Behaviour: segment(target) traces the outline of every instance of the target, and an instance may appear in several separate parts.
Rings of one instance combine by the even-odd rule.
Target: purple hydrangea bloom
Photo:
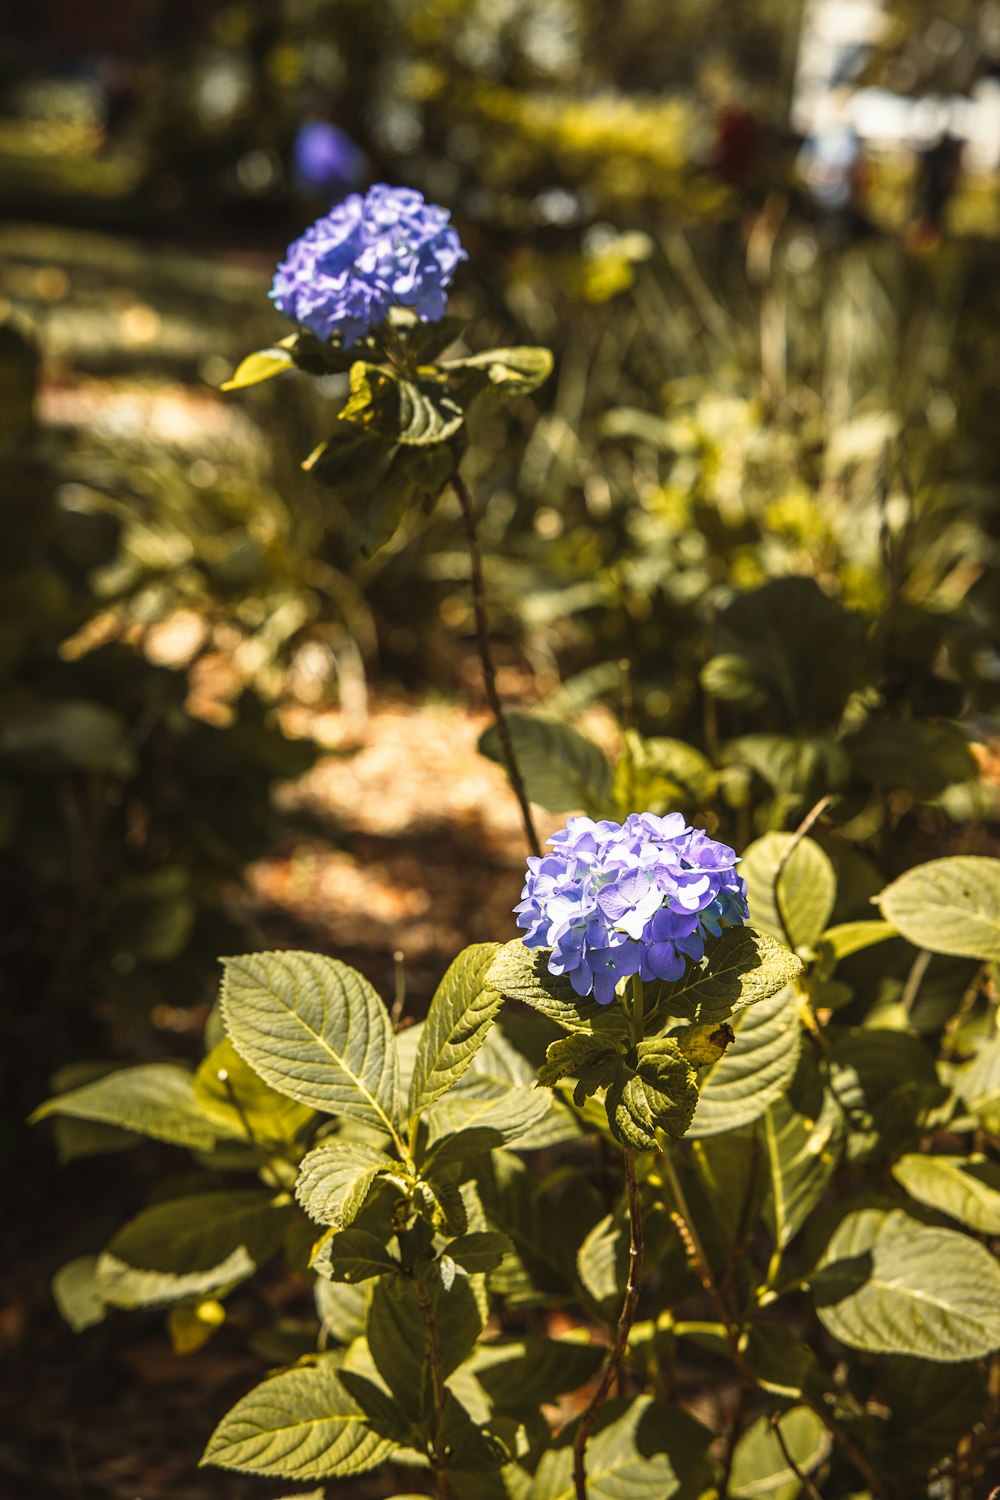
[[[593,993],[599,1004],[610,1004],[620,979],[637,974],[644,980],[678,980],[688,960],[702,960],[706,935],[718,936],[724,927],[743,925],[748,919],[745,883],[735,870],[738,858],[731,848],[686,825],[680,813],[663,816],[631,813],[622,824],[576,816],[548,840],[554,853],[528,859],[528,876],[516,911],[527,947],[551,949],[547,968],[555,975],[567,975],[580,997]]]
[[[352,193],[290,245],[286,260],[277,267],[270,295],[280,311],[325,340],[338,333],[346,350],[371,329],[383,323],[394,304],[414,309],[421,321],[438,321],[445,313],[447,291],[459,262],[467,257],[446,209],[427,203],[418,191],[377,184],[363,195]]]

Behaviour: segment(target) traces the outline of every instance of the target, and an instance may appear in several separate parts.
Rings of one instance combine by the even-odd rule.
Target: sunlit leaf
[[[705,1137],[740,1128],[760,1118],[771,1104],[785,1092],[796,1070],[802,1040],[796,996],[789,986],[769,998],[744,1010],[733,1022],[736,1038],[720,1061],[702,1075],[697,1107],[688,1133],[691,1138]]]
[[[229,1134],[215,1126],[199,1106],[194,1094],[192,1074],[176,1064],[155,1063],[117,1071],[47,1101],[33,1113],[32,1121],[59,1115],[111,1125],[172,1144],[198,1150],[210,1150],[219,1134]]]
[[[787,942],[794,948],[813,946],[826,929],[836,896],[836,875],[831,861],[817,843],[805,837],[793,845],[794,834],[772,832],[755,841],[745,851],[740,871],[747,883],[748,899],[752,923],[780,941]]]
[[[964,855],[930,861],[908,870],[884,890],[878,900],[884,917],[911,943],[930,952],[994,961],[1000,960],[1000,860],[992,857]]]
[[[836,1229],[810,1282],[818,1317],[830,1333],[850,1347],[875,1352],[907,1354],[939,1362],[963,1361],[983,1356],[1000,1347],[1000,1265],[980,1243],[956,1231],[926,1226],[898,1210],[862,1209],[848,1214]]]
[[[348,966],[323,955],[302,952],[271,952],[226,959],[222,993],[223,1012],[229,1038],[243,1058],[272,1088],[320,1111],[350,1116],[394,1135],[399,1112],[397,1058],[387,1009],[365,978]]]
[[[334,1359],[328,1359],[280,1373],[262,1382],[229,1411],[211,1436],[201,1463],[240,1471],[300,1479],[346,1477],[372,1469],[391,1455],[393,1444],[376,1435],[362,1419],[361,1409],[341,1384]]]
[[[941,1212],[980,1234],[1000,1235],[1000,1166],[982,1156],[959,1157],[918,1153],[901,1156],[892,1166],[892,1175],[915,1200]]]
[[[344,1228],[350,1225],[362,1206],[378,1174],[398,1164],[375,1146],[362,1142],[334,1137],[323,1142],[305,1156],[300,1166],[295,1188],[296,1196],[303,1209],[318,1223]]]
[[[408,1111],[412,1116],[427,1107],[452,1088],[471,1063],[484,1041],[502,1003],[502,995],[487,983],[486,976],[498,951],[496,943],[483,943],[466,948],[453,962],[445,974],[432,1000],[416,1051],[409,1093]]]

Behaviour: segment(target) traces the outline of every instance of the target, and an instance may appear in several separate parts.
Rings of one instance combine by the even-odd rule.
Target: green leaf
[[[850,1130],[846,1152],[851,1161],[865,1160],[875,1155],[893,1153],[919,1135],[925,1111],[944,1101],[948,1092],[939,1084],[934,1059],[921,1041],[905,1032],[884,1028],[839,1028],[830,1039],[830,1083]]]
[[[982,1417],[986,1394],[986,1376],[981,1363],[939,1365],[905,1356],[883,1356],[879,1363],[886,1397],[891,1413],[884,1437],[884,1456],[879,1455],[881,1471],[921,1480],[941,1461],[952,1456],[959,1443]],[[913,1486],[918,1491],[925,1487]]]
[[[315,1222],[344,1229],[354,1221],[379,1173],[400,1165],[378,1148],[367,1143],[334,1137],[323,1142],[306,1155],[301,1164],[295,1190],[298,1202]]]
[[[606,1097],[607,1115],[612,1132],[621,1143],[644,1151],[657,1148],[656,1133],[658,1129],[675,1138],[684,1135],[691,1122],[698,1099],[697,1075],[673,1039],[665,1038],[639,1043],[631,1054],[617,1063]]]
[[[892,1166],[892,1175],[914,1200],[946,1214],[979,1234],[1000,1235],[1000,1166],[979,1155],[966,1158],[921,1153],[901,1156]]]
[[[828,1331],[848,1346],[870,1352],[907,1354],[941,1363],[979,1358],[1000,1348],[1000,1267],[983,1245],[956,1231],[925,1226],[897,1209],[888,1213],[868,1207],[848,1214],[834,1232],[810,1284],[818,1316]]]
[[[713,1434],[682,1409],[644,1395],[630,1400],[617,1399],[606,1403],[586,1448],[587,1500],[685,1500],[695,1500],[709,1484],[712,1473],[705,1455]],[[543,1453],[526,1500],[574,1500],[575,1495],[569,1434]]]
[[[995,1037],[980,1048],[972,1062],[960,1071],[958,1077],[958,1089],[970,1112],[978,1117],[987,1129],[994,1133],[1000,1133],[1000,1037]]]
[[[397,1057],[389,1017],[380,999],[366,979],[350,967],[323,955],[299,952],[271,952],[226,959],[222,993],[222,1008],[229,1038],[242,1058],[274,1089],[315,1109],[354,1118],[388,1133],[398,1142],[396,1123],[399,1113]]]
[[[405,1413],[417,1421],[425,1421],[432,1411],[427,1329],[414,1283],[399,1277],[377,1281],[373,1292],[367,1332],[371,1354],[378,1371]],[[423,1289],[430,1300],[437,1329],[444,1373],[447,1378],[464,1360],[480,1335],[484,1321],[474,1290],[466,1278],[457,1279],[449,1292],[432,1283]]]
[[[624,1285],[623,1277],[624,1261],[622,1250],[623,1240],[621,1219],[611,1212],[593,1226],[583,1241],[577,1255],[577,1269],[582,1285],[595,1302],[604,1302],[620,1294]]]
[[[487,350],[464,358],[441,362],[440,369],[447,373],[481,372],[489,383],[503,395],[519,395],[531,393],[542,385],[551,373],[553,362],[552,354],[548,349],[536,346],[515,346]]]
[[[267,381],[294,368],[294,361],[290,350],[279,347],[271,347],[251,353],[243,359],[230,379],[222,383],[220,390],[224,392],[241,389]]]
[[[61,1267],[53,1277],[51,1287],[53,1297],[60,1314],[73,1330],[78,1333],[101,1322],[105,1316],[106,1308],[96,1275],[98,1257],[89,1255],[74,1259]]]
[[[420,1449],[423,1445],[422,1437],[416,1424],[400,1410],[390,1394],[381,1384],[356,1370],[343,1367],[340,1372],[341,1383],[361,1409],[368,1425],[379,1435],[397,1445]]]
[[[192,1076],[186,1069],[173,1064],[155,1063],[110,1073],[90,1083],[46,1101],[30,1116],[33,1122],[55,1115],[103,1123],[194,1150],[211,1150],[220,1132],[204,1114],[195,1099]]]
[[[954,856],[928,862],[907,871],[883,891],[878,899],[884,917],[911,943],[930,952],[993,961],[1000,960],[1000,859],[982,856]]]
[[[782,941],[751,927],[726,928],[719,938],[709,941],[703,966],[690,965],[680,980],[657,988],[656,1008],[701,1024],[709,1024],[723,1020],[747,1006],[771,998],[803,971],[802,963]]]
[[[356,1283],[377,1276],[398,1273],[400,1263],[388,1253],[380,1238],[364,1230],[351,1228],[331,1231],[324,1235],[315,1248],[311,1264],[318,1275],[335,1282]]]
[[[736,1038],[723,1057],[701,1078],[698,1104],[688,1134],[691,1138],[707,1137],[738,1129],[760,1118],[789,1085],[797,1067],[801,1043],[797,998],[790,986],[743,1011],[733,1022]]]
[[[232,1408],[212,1434],[201,1462],[239,1471],[301,1479],[345,1477],[371,1470],[390,1456],[394,1445],[375,1434],[363,1420],[361,1410],[340,1382],[334,1359],[329,1359],[287,1371],[262,1382]]]
[[[688,814],[707,805],[714,792],[715,774],[711,763],[700,751],[680,740],[665,738],[646,739],[635,731],[625,732],[622,752],[615,767],[612,795],[616,817],[621,821],[631,812],[648,811],[661,815],[680,810]]]
[[[887,921],[853,921],[827,928],[818,943],[820,950],[829,949],[834,960],[838,962],[885,940],[898,936],[896,929]]]
[[[485,979],[506,998],[528,1004],[568,1031],[597,1031],[613,1036],[627,1036],[629,1023],[617,1006],[599,1006],[592,996],[578,997],[567,976],[552,975],[548,970],[548,950],[529,950],[520,939],[502,945]]]
[[[294,1142],[315,1117],[313,1111],[271,1088],[243,1060],[226,1038],[211,1050],[195,1073],[193,1088],[194,1099],[204,1114],[227,1136],[258,1143],[288,1144]]]
[[[351,1284],[329,1281],[318,1276],[314,1281],[313,1292],[316,1309],[321,1325],[321,1342],[323,1346],[329,1340],[341,1345],[349,1345],[356,1339],[364,1336],[369,1302],[372,1289],[368,1283]]]
[[[605,754],[595,742],[559,720],[515,711],[506,716],[515,757],[528,798],[553,813],[584,811],[600,815],[606,809],[611,796],[611,769]],[[501,766],[506,766],[499,729],[493,724],[481,735],[478,744],[480,752]]]
[[[812,839],[802,837],[792,849],[794,834],[772,832],[753,842],[745,851],[740,872],[746,881],[751,922],[780,941],[786,941],[794,948],[813,947],[827,927],[836,895],[836,876],[832,862]]]
[[[207,1192],[168,1200],[145,1209],[118,1232],[98,1260],[98,1281],[104,1301],[122,1307],[164,1305],[184,1297],[215,1291],[245,1278],[277,1253],[291,1217],[291,1206],[284,1194],[277,1197],[258,1189]]]
[[[109,1305],[127,1310],[165,1307],[184,1300],[199,1299],[211,1294],[222,1295],[254,1274],[257,1269],[256,1263],[244,1247],[239,1246],[215,1266],[182,1274],[141,1269],[130,1265],[108,1250],[102,1252],[97,1261],[97,1283],[102,1300]]]
[[[392,448],[390,439],[345,423],[334,429],[329,438],[317,446],[300,466],[328,490],[332,497],[352,506],[356,505],[359,495],[369,495],[381,486],[386,477]],[[408,493],[401,502],[404,509],[409,497]]]
[[[887,791],[900,788],[908,790],[921,800],[935,799],[950,785],[976,780],[979,768],[971,752],[967,738],[957,726],[946,723],[930,723],[918,718],[901,721],[869,717],[858,730],[843,739],[842,748],[849,755],[855,777]]]
[[[545,1061],[538,1073],[538,1084],[551,1088],[562,1078],[569,1075],[579,1078],[582,1082],[576,1092],[576,1101],[579,1105],[599,1088],[607,1085],[614,1073],[618,1061],[625,1053],[625,1038],[620,1039],[620,1045],[592,1033],[573,1032],[552,1042],[547,1048]]]
[[[497,1268],[513,1247],[508,1236],[498,1231],[472,1231],[450,1241],[447,1247],[447,1255],[468,1273],[487,1273]]]
[[[433,1162],[436,1169],[449,1162],[463,1162],[483,1153],[517,1142],[545,1117],[551,1105],[551,1096],[545,1091],[514,1087],[501,1096],[482,1099],[469,1094],[457,1093],[432,1105],[424,1117],[428,1129],[427,1162]]]
[[[580,1389],[597,1371],[604,1361],[604,1351],[597,1346],[574,1339],[558,1339],[529,1334],[517,1340],[501,1340],[477,1345],[468,1363],[495,1411],[515,1413],[555,1401],[559,1396]]]
[[[743,1353],[744,1361],[764,1391],[786,1400],[798,1399],[817,1368],[816,1355],[791,1329],[780,1323],[770,1322],[752,1322],[748,1328]]]
[[[818,1118],[812,1119],[802,1114],[783,1096],[775,1099],[763,1117],[761,1131],[770,1170],[770,1191],[764,1207],[764,1216],[776,1245],[783,1250],[800,1229],[821,1198],[836,1169],[841,1154],[844,1129],[841,1111],[832,1095],[824,1090]]]
[[[801,1492],[801,1482],[790,1466],[767,1415],[762,1415],[741,1435],[734,1452],[729,1491],[734,1500],[750,1500],[754,1497],[767,1496],[772,1500],[794,1500]],[[797,1406],[781,1414],[779,1421],[782,1438],[800,1473],[811,1474],[830,1452],[831,1437],[821,1418],[809,1407]]]
[[[426,1108],[450,1089],[467,1069],[484,1041],[503,1002],[501,993],[486,983],[486,977],[500,946],[495,943],[482,943],[466,948],[454,961],[446,972],[433,998],[418,1044],[409,1093],[408,1111],[411,1117]]]
[[[451,1465],[457,1471],[488,1472],[499,1468],[509,1460],[511,1455],[507,1449],[494,1435],[474,1421],[465,1407],[452,1390],[447,1389],[442,1424],[442,1439],[449,1452]]]
[[[463,408],[444,388],[428,380],[415,381],[400,379],[398,383],[399,399],[398,429],[395,435],[400,443],[407,446],[422,446],[442,443],[456,434],[464,423],[465,415]]]

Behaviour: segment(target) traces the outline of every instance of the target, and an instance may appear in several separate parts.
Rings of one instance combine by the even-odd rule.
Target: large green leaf
[[[1000,1167],[981,1155],[964,1158],[919,1153],[901,1156],[892,1166],[892,1175],[915,1200],[941,1212],[979,1233],[1000,1236]]]
[[[351,967],[323,955],[300,952],[271,952],[226,959],[222,993],[223,1013],[230,1041],[248,1064],[275,1089],[313,1108],[355,1118],[397,1137],[396,1126],[399,1117],[398,1066],[391,1026],[385,1007],[369,983]]]
[[[887,1212],[868,1207],[848,1214],[836,1229],[810,1282],[819,1318],[830,1333],[850,1347],[875,1352],[906,1354],[943,1363],[979,1358],[1000,1348],[1000,1265],[982,1245],[957,1231],[926,1226],[898,1210]]]
[[[700,1024],[722,1021],[747,1006],[770,998],[802,972],[802,963],[790,949],[767,933],[748,927],[726,928],[719,938],[709,941],[703,966],[690,965],[682,978],[660,988],[656,1002],[657,1008]]]
[[[111,1125],[172,1144],[196,1150],[211,1150],[219,1134],[231,1134],[208,1119],[195,1098],[192,1074],[175,1064],[157,1063],[117,1071],[47,1101],[33,1113],[32,1122],[56,1115]]]
[[[529,799],[554,813],[582,810],[598,814],[606,808],[611,795],[611,769],[605,754],[595,742],[561,721],[534,714],[514,712],[506,716],[516,761]],[[479,748],[482,753],[502,766],[506,764],[499,732],[494,724],[480,736]]]
[[[466,948],[454,961],[446,972],[433,998],[418,1043],[410,1085],[408,1110],[411,1116],[426,1108],[450,1089],[467,1069],[484,1041],[503,1002],[502,995],[485,981],[498,950],[497,943],[482,943]]]
[[[801,1481],[791,1467],[767,1416],[762,1414],[741,1436],[734,1452],[729,1491],[734,1500],[751,1500],[755,1497],[766,1496],[771,1500],[794,1500],[801,1492]],[[797,1406],[783,1413],[779,1419],[781,1435],[789,1453],[801,1474],[810,1474],[827,1457],[831,1443],[830,1435],[821,1418],[809,1407]]]
[[[745,852],[740,872],[746,881],[751,922],[781,941],[788,941],[793,948],[813,947],[826,929],[836,896],[836,876],[832,862],[812,839],[802,838],[793,846],[794,834],[771,832],[751,844]]]
[[[797,998],[791,986],[745,1010],[734,1020],[735,1040],[723,1057],[702,1076],[697,1107],[688,1134],[693,1138],[711,1136],[742,1127],[760,1118],[775,1100],[783,1094],[796,1071],[801,1043]]]
[[[288,1198],[255,1188],[203,1193],[172,1199],[145,1209],[118,1232],[98,1260],[97,1279],[102,1298],[113,1305],[124,1307],[163,1305],[197,1293],[203,1295],[240,1281],[277,1253],[293,1212]]]
[[[211,1436],[201,1463],[240,1471],[300,1479],[346,1477],[374,1468],[390,1456],[394,1445],[378,1436],[363,1421],[360,1409],[341,1383],[333,1357],[287,1371],[262,1382],[230,1410]]]
[[[883,891],[878,901],[884,917],[913,944],[930,952],[993,961],[1000,960],[1000,859],[982,856],[953,856],[919,865],[907,871]]]
[[[226,1135],[258,1143],[286,1144],[295,1141],[315,1117],[312,1110],[272,1088],[242,1059],[228,1039],[223,1039],[204,1059],[194,1077],[194,1099],[206,1116]]]
[[[627,1035],[629,1023],[617,1006],[599,1006],[592,996],[578,997],[567,976],[552,975],[548,970],[548,950],[529,950],[520,939],[502,945],[486,976],[487,982],[507,998],[528,1004],[566,1030],[599,1031],[614,1035]]]
[[[818,1116],[814,1120],[799,1112],[784,1095],[776,1099],[762,1117],[761,1134],[769,1165],[770,1188],[763,1213],[777,1246],[783,1249],[799,1230],[822,1196],[840,1159],[844,1129],[841,1110],[830,1093],[824,1090]]]
[[[713,1435],[682,1409],[644,1395],[629,1400],[612,1400],[603,1409],[586,1448],[587,1494],[589,1500],[695,1500],[710,1481],[711,1469],[705,1456]],[[544,1452],[525,1500],[574,1500],[572,1449],[568,1437]]]
[[[322,1224],[344,1229],[354,1221],[379,1173],[399,1165],[372,1144],[335,1137],[323,1142],[306,1155],[301,1164],[295,1190],[299,1203],[312,1219]]]

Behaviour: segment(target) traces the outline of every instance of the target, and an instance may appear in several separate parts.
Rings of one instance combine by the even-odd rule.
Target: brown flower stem
[[[574,1441],[574,1481],[576,1500],[586,1500],[585,1447],[600,1411],[614,1382],[618,1381],[637,1307],[643,1269],[644,1243],[640,1200],[635,1168],[635,1150],[627,1147],[624,1152],[630,1228],[629,1262],[626,1288],[613,1342],[599,1384],[581,1418]]]
[[[431,1371],[434,1426],[431,1459],[436,1476],[439,1500],[451,1500],[451,1488],[447,1447],[443,1435],[446,1394],[442,1356],[432,1298],[426,1286],[417,1278],[414,1283],[427,1332],[429,1365]]]
[[[526,838],[532,853],[537,856],[542,852],[514,749],[507,719],[497,690],[495,669],[490,642],[481,554],[472,499],[464,480],[456,469],[449,481],[459,501],[465,526],[470,556],[472,590],[478,637],[478,646],[487,698],[496,724],[509,780],[519,805]]]
[[[752,1383],[740,1350],[740,1333],[718,1285],[712,1275],[707,1256],[696,1227],[668,1147],[662,1154],[661,1159],[676,1207],[670,1216],[678,1230],[688,1259],[704,1290],[711,1298],[721,1324],[725,1330],[734,1362],[743,1381]]]

